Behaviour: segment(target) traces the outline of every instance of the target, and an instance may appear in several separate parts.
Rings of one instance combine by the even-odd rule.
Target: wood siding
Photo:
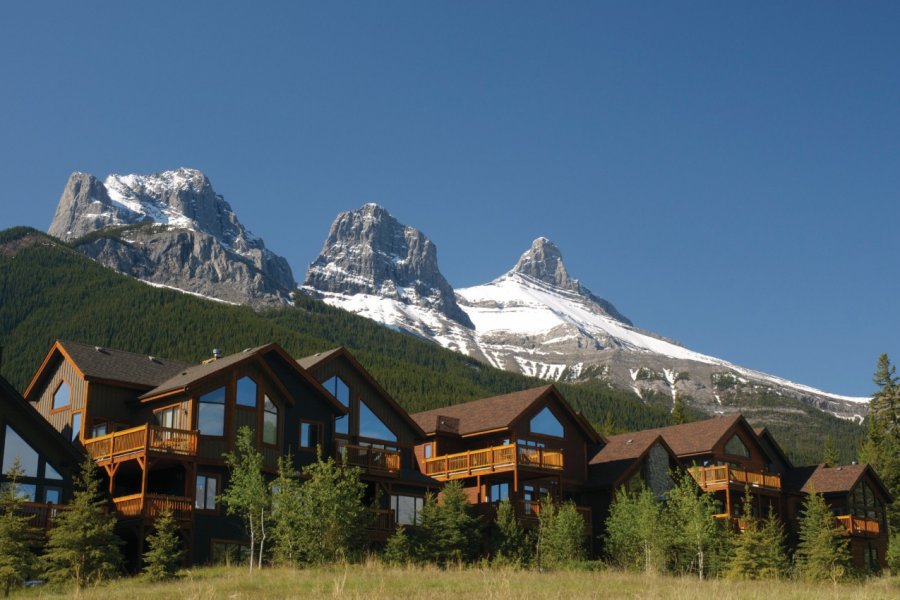
[[[57,430],[64,434],[67,438],[71,437],[70,429],[71,419],[74,412],[84,412],[87,393],[87,384],[75,368],[67,361],[60,357],[53,360],[55,364],[49,367],[51,372],[45,378],[45,382],[36,395],[37,400],[35,407],[50,423]],[[58,387],[63,381],[67,382],[70,388],[70,403],[66,408],[55,411],[52,410],[53,397]],[[83,414],[82,419],[82,434],[87,424]]]

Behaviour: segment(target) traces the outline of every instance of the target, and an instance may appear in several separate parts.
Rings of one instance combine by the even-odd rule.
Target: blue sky
[[[4,184],[0,228],[24,223],[46,230],[69,172],[148,173],[185,165],[203,170],[250,228],[290,262],[299,280],[317,254],[335,214],[374,200],[437,243],[441,270],[456,288],[488,281],[509,269],[534,238],[543,234],[559,244],[571,273],[638,324],[704,352],[836,393],[868,395],[876,359],[884,351],[900,361],[900,269],[900,47],[898,3],[544,2],[129,3],[6,2],[0,10],[0,170]]]

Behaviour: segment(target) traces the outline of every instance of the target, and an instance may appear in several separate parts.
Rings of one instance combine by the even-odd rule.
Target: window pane
[[[327,380],[322,386],[346,407],[349,407],[349,388],[345,382],[340,377],[334,376]]]
[[[225,406],[222,404],[212,404],[204,402],[200,402],[199,406],[198,419],[199,423],[198,429],[202,435],[222,436],[224,433],[224,420]]]
[[[207,480],[205,476],[198,475],[196,479],[196,485],[195,508],[198,509],[203,509],[206,496],[206,484]]]
[[[348,415],[345,415],[335,418],[335,433],[347,435],[348,433],[348,428],[349,420]]]
[[[44,501],[49,504],[59,504],[61,497],[61,488],[47,487],[44,493],[45,499]]]
[[[530,422],[530,432],[561,438],[564,437],[564,430],[562,425],[553,414],[550,408],[546,407],[536,415]]]
[[[7,424],[6,430],[3,457],[2,473],[8,474],[17,457],[24,476],[31,477],[38,477],[38,453],[28,444]]]
[[[225,403],[225,399],[226,391],[224,387],[220,387],[204,395],[199,398],[200,402],[208,403],[223,404]]]
[[[431,458],[432,456],[432,445],[431,443],[427,443],[424,447],[424,458]]]
[[[277,413],[266,412],[264,413],[263,434],[263,442],[267,444],[277,444]]]
[[[36,497],[36,486],[33,484],[18,484],[18,496],[30,502],[34,502]]]
[[[52,407],[54,410],[69,405],[70,401],[71,393],[69,385],[64,380],[54,393]]]
[[[210,510],[215,509],[216,505],[217,482],[218,480],[214,478],[208,478],[206,488],[206,496],[205,507]]]
[[[397,437],[384,424],[369,408],[362,400],[359,404],[360,408],[359,414],[360,422],[359,436],[369,438],[392,441],[397,441]]]
[[[315,448],[318,444],[318,426],[315,424],[305,423],[301,423],[300,442],[300,446],[304,448]]]
[[[62,476],[49,464],[51,463],[45,463],[45,478],[50,479],[63,480]]]
[[[726,443],[725,450],[730,455],[746,457],[750,458],[750,453],[747,447],[737,435],[735,435]]]
[[[102,423],[94,426],[92,433],[92,437],[99,437],[108,434],[108,427],[106,423]]]
[[[81,431],[82,421],[82,412],[72,414],[72,423],[71,427],[72,439],[74,442],[79,436]]]
[[[237,381],[236,404],[240,406],[255,407],[257,406],[257,384],[251,377],[242,377]]]

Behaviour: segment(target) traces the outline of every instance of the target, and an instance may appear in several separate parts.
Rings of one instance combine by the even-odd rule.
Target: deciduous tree
[[[637,493],[630,493],[623,488],[617,492],[606,523],[605,543],[607,553],[612,562],[625,568],[640,569],[648,573],[660,572],[664,569],[667,552],[670,546],[668,529],[664,523],[662,505],[648,488],[642,487]]]
[[[538,565],[542,568],[558,568],[573,564],[585,558],[585,521],[578,512],[574,503],[570,502],[564,502],[558,505],[549,499],[543,499],[540,505],[537,550]]]
[[[251,573],[255,565],[261,569],[265,544],[270,498],[265,480],[262,473],[263,457],[256,448],[253,431],[245,425],[238,430],[235,440],[235,452],[225,454],[226,463],[230,468],[230,477],[228,485],[220,498],[230,515],[234,515],[242,519],[250,538],[249,569]]]

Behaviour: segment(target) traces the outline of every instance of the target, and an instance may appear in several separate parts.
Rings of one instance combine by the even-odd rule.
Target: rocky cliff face
[[[154,284],[168,286],[226,301],[256,306],[279,305],[287,302],[296,282],[286,260],[267,249],[263,241],[244,228],[227,202],[214,191],[207,177],[200,171],[184,168],[150,175],[110,175],[103,183],[91,174],[72,173],[60,199],[49,233],[73,244],[83,253],[116,270]]]
[[[319,257],[310,265],[303,288],[310,293],[376,296],[435,312],[465,327],[472,327],[469,317],[457,305],[453,289],[438,269],[436,246],[417,229],[402,225],[383,208],[375,204],[368,204],[356,210],[340,213],[332,225]]]

